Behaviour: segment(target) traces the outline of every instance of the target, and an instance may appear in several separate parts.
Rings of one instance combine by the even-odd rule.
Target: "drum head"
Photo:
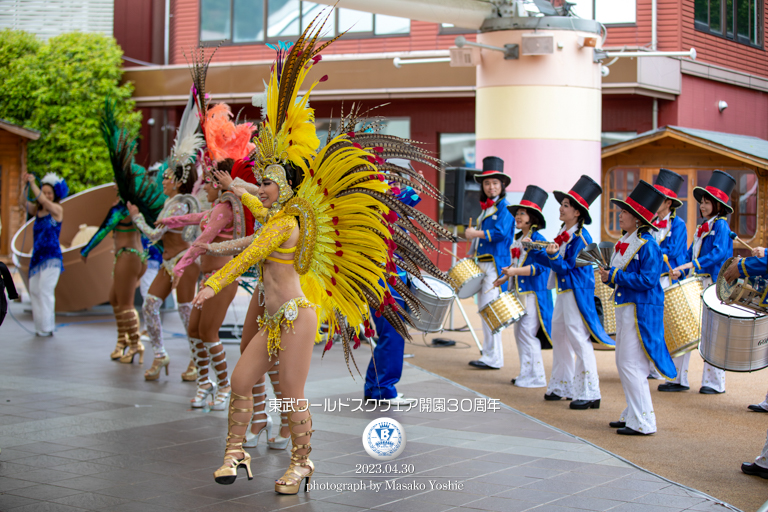
[[[412,276],[412,284],[418,289],[429,295],[441,298],[450,298],[454,296],[454,292],[450,285],[443,281],[427,275],[423,275],[421,279]]]
[[[731,305],[723,304],[717,295],[717,285],[713,284],[706,288],[702,295],[702,300],[707,308],[721,315],[734,318],[753,319],[762,316],[747,309]]]
[[[459,288],[456,293],[459,299],[463,299],[471,297],[480,292],[482,287],[482,283],[484,278],[484,274],[479,274],[465,281]]]

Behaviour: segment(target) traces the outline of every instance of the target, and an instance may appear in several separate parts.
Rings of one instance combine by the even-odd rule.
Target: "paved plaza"
[[[362,378],[349,376],[340,347],[335,347],[321,359],[322,347],[316,347],[306,391],[313,410],[312,458],[317,468],[312,491],[294,496],[275,495],[274,482],[287,468],[290,453],[261,446],[251,450],[254,480],[248,481],[243,470],[233,486],[214,484],[212,473],[221,464],[226,432],[226,413],[189,409],[194,383],[183,383],[179,376],[190,358],[186,340],[177,335],[183,330],[176,313],[165,314],[166,345],[172,359],[170,376],[146,383],[139,365],[126,365],[108,360],[115,341],[114,320],[109,316],[57,317],[58,329],[53,339],[30,336],[8,316],[0,331],[2,350],[0,387],[0,511],[71,512],[86,510],[118,512],[203,511],[267,511],[278,510],[347,512],[363,510],[436,512],[443,511],[510,511],[563,512],[580,510],[625,512],[726,511],[733,508],[699,492],[653,475],[595,446],[502,405],[495,411],[450,412],[354,410],[362,397]],[[412,466],[413,473],[380,475],[361,472],[376,461],[366,454],[360,438],[369,421],[382,417],[396,418],[405,428],[408,446],[394,462],[399,468]],[[408,363],[398,390],[436,408],[440,402],[493,406],[493,400]],[[12,303],[12,312],[29,329],[32,320],[22,304]],[[363,372],[371,355],[368,344],[356,351],[358,366]],[[238,356],[237,345],[226,345],[232,367]],[[148,351],[144,369],[152,362]]]

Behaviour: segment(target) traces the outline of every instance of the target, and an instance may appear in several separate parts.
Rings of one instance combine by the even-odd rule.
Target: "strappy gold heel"
[[[311,421],[311,415],[308,404],[302,409],[297,410],[291,406],[291,410],[288,414],[289,429],[291,437],[292,447],[291,454],[291,462],[288,469],[279,480],[291,483],[281,484],[275,483],[275,493],[294,495],[299,492],[302,481],[306,483],[303,491],[307,492],[310,481],[315,469],[313,462],[307,458],[311,450],[311,444],[309,441],[305,444],[299,444],[295,441],[300,437],[309,437],[311,440],[311,435],[314,431],[310,429],[304,432],[297,432],[293,429],[297,426],[305,424]],[[307,417],[299,421],[294,420],[295,415],[299,414],[307,411]],[[305,474],[297,471],[297,467],[309,468],[309,472]],[[296,451],[306,449],[306,453],[300,456]]]
[[[121,363],[128,364],[132,364],[135,356],[138,352],[139,356],[139,364],[143,364],[143,357],[145,348],[143,344],[140,340],[139,329],[139,323],[138,314],[134,308],[123,312],[125,314],[130,315],[130,320],[126,321],[126,333],[129,343],[128,349],[125,353],[119,360]]]
[[[118,340],[114,350],[110,355],[110,359],[114,360],[118,360],[122,357],[127,346],[126,337],[125,333],[118,332]]]
[[[193,358],[189,363],[188,367],[181,375],[181,380],[187,382],[191,382],[196,381],[197,377],[197,369]]]
[[[130,310],[123,310],[121,311],[115,310],[114,313],[117,329],[117,342],[115,348],[110,355],[111,360],[118,360],[123,356],[128,344],[128,339],[127,328],[132,322],[133,318]]]
[[[243,443],[245,439],[245,434],[239,435],[234,434],[233,427],[238,426],[248,428],[249,421],[242,422],[234,419],[234,414],[239,413],[246,413],[250,416],[252,413],[252,398],[239,395],[233,392],[230,397],[228,419],[228,431],[224,459],[224,464],[214,472],[215,481],[220,484],[227,485],[234,483],[237,477],[237,472],[240,467],[244,467],[249,481],[253,478],[250,466],[251,457],[243,448]],[[238,399],[249,403],[249,408],[236,408],[235,403]],[[242,458],[237,458],[235,454],[241,454]]]
[[[169,366],[170,358],[167,354],[160,358],[154,358],[153,361],[152,366],[145,372],[144,376],[146,381],[151,381],[158,380],[162,369],[165,368],[165,373],[167,377],[169,373]]]

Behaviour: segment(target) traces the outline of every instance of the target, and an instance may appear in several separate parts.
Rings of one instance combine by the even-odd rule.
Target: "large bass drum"
[[[717,296],[716,285],[710,285],[702,294],[703,307],[700,352],[703,358],[711,365],[727,371],[744,372],[756,371],[768,367],[768,317],[748,309],[731,305],[723,304]]]
[[[702,303],[701,297],[703,286],[701,279],[697,277],[692,277],[671,285],[664,289],[665,296],[664,309],[664,326],[665,342],[671,357],[675,358],[693,350],[698,346],[701,336],[701,319]]]
[[[455,298],[454,291],[448,283],[424,274],[421,279],[411,276],[411,282],[410,289],[417,299],[423,304],[424,308],[419,310],[418,317],[414,311],[410,315],[415,329],[426,333],[442,331],[445,318]]]

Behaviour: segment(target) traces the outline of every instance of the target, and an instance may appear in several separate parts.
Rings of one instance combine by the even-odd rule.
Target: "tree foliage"
[[[122,61],[122,51],[113,38],[91,33],[68,33],[52,38],[46,43],[39,42],[33,35],[19,31],[3,30],[0,34],[0,118],[21,126],[42,132],[39,140],[30,142],[28,152],[28,168],[40,177],[50,170],[66,178],[71,190],[76,192],[95,185],[111,181],[113,176],[107,151],[99,130],[99,121],[107,96],[117,101],[117,120],[133,134],[138,132],[142,115],[134,110],[134,103],[131,99],[132,87],[130,83],[120,85]]]

